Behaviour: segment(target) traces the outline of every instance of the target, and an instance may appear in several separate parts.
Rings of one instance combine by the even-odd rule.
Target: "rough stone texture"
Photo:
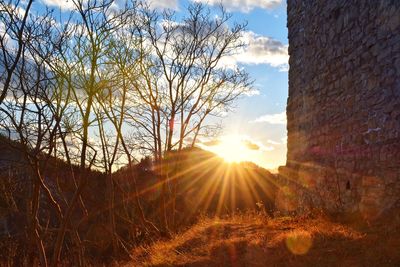
[[[376,217],[383,210],[391,206],[400,199],[400,0],[362,0],[288,0],[289,59],[289,94],[287,110],[288,150],[286,167],[281,169],[281,175],[292,180],[300,205],[322,207],[331,211],[361,212],[365,217]]]

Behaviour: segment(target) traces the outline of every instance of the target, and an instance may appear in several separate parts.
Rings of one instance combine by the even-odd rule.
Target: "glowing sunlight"
[[[246,140],[241,136],[237,135],[231,135],[229,136],[225,136],[221,138],[217,145],[210,148],[211,151],[215,153],[221,157],[227,162],[231,163],[236,162],[236,163],[253,160],[259,153],[258,148],[256,149],[252,146],[258,146],[253,144]]]

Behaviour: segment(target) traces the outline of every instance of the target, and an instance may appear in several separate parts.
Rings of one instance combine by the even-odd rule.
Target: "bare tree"
[[[47,266],[46,246],[52,245],[51,266],[59,265],[66,237],[70,236],[79,251],[79,265],[84,267],[84,246],[78,229],[80,223],[72,220],[78,204],[85,220],[89,215],[82,196],[88,180],[87,176],[94,170],[101,170],[106,176],[106,198],[109,230],[114,253],[123,246],[123,236],[118,236],[116,215],[118,215],[115,190],[119,188],[114,172],[123,165],[128,165],[128,171],[124,174],[132,185],[135,215],[129,218],[129,223],[136,225],[136,215],[141,229],[148,233],[169,234],[169,226],[174,225],[178,186],[180,152],[186,146],[194,146],[199,135],[207,133],[216,124],[207,120],[211,117],[220,115],[231,108],[235,100],[251,88],[252,82],[245,71],[225,65],[223,61],[244,45],[240,40],[245,24],[228,26],[231,16],[221,7],[216,14],[201,4],[189,4],[186,17],[178,20],[172,12],[151,10],[145,5],[130,1],[118,8],[113,0],[71,0],[74,6],[66,23],[56,22],[51,12],[47,10],[36,16],[28,15],[33,1],[27,1],[23,11],[19,2],[0,3],[0,40],[2,71],[1,83],[3,87],[0,99],[0,127],[23,153],[32,173],[32,194],[30,198],[29,222],[30,264],[35,265],[39,259],[42,266]],[[149,220],[142,206],[138,184],[137,156],[153,156],[155,171],[162,192],[159,202],[161,209],[161,231]],[[73,194],[64,196],[60,187],[53,186],[55,177],[45,177],[44,172],[50,161],[56,159],[65,160],[73,186]],[[43,195],[57,215],[57,220],[52,231],[42,227],[43,220],[39,215]],[[176,150],[179,158],[170,159]],[[52,237],[50,242],[46,238],[50,232]]]
[[[94,148],[94,156],[88,161],[88,148],[93,147],[89,145],[90,129],[94,127],[93,122],[101,123],[101,121],[97,121],[95,109],[96,95],[101,94],[107,89],[106,84],[101,75],[107,62],[105,51],[107,50],[107,43],[116,30],[125,25],[129,17],[133,7],[127,5],[118,11],[113,8],[113,0],[90,1],[78,0],[72,0],[76,11],[76,23],[74,26],[74,34],[71,39],[69,45],[63,53],[63,59],[69,76],[68,81],[70,82],[72,91],[72,97],[82,122],[79,126],[79,138],[80,164],[79,182],[77,189],[70,203],[58,235],[53,255],[53,266],[56,266],[59,259],[67,225],[81,193],[86,183],[86,179],[85,172],[87,172],[96,160],[97,150]],[[112,179],[111,173],[114,160],[106,167]],[[106,156],[106,151],[104,150],[103,156]],[[103,148],[107,144],[103,143]],[[111,198],[114,193],[110,193]],[[112,182],[108,185],[112,186]]]
[[[224,60],[235,54],[244,44],[240,39],[245,28],[245,24],[235,24],[231,27],[227,26],[232,16],[221,7],[216,15],[202,4],[196,3],[189,5],[185,18],[177,20],[173,13],[167,11],[161,14],[144,7],[141,11],[136,28],[137,35],[141,43],[141,50],[139,64],[140,80],[134,75],[136,82],[132,81],[135,86],[136,93],[144,104],[149,116],[142,118],[141,123],[147,126],[143,127],[152,141],[147,143],[154,149],[156,157],[166,159],[173,149],[180,151],[191,139],[191,145],[195,144],[199,132],[205,128],[206,119],[212,116],[218,116],[222,111],[229,110],[236,99],[251,89],[252,83],[246,71],[224,65]],[[163,183],[169,183],[170,179],[173,184],[173,190],[172,209],[175,214],[175,200],[177,185],[177,177],[172,177]],[[146,125],[146,120],[152,121],[150,125]]]
[[[114,164],[118,145],[120,145],[124,155],[122,156],[128,164],[128,180],[132,180],[133,184],[135,204],[139,214],[138,214],[141,224],[145,231],[149,230],[158,234],[159,231],[155,225],[147,220],[141,205],[139,197],[139,191],[137,185],[137,174],[134,169],[135,157],[135,149],[137,146],[132,147],[128,142],[129,128],[133,128],[128,122],[128,118],[138,122],[138,117],[143,117],[145,114],[138,114],[138,104],[140,104],[135,97],[135,93],[130,86],[132,79],[136,80],[127,74],[133,74],[131,68],[137,64],[133,63],[137,60],[138,43],[135,36],[125,27],[120,29],[113,37],[107,50],[107,54],[109,62],[106,69],[107,90],[97,95],[97,103],[101,106],[101,110],[97,114],[103,113],[116,135],[116,140],[114,144],[112,156],[107,156]],[[103,138],[103,147],[107,147],[107,141],[111,138]],[[131,22],[137,17],[133,16]],[[109,155],[111,154],[102,149]],[[98,132],[104,132],[104,129]]]
[[[26,37],[21,47],[20,58],[16,65],[8,90],[8,96],[0,107],[1,114],[3,118],[1,128],[8,133],[9,138],[19,143],[14,147],[22,151],[27,164],[31,167],[32,175],[32,188],[29,229],[30,235],[30,264],[34,264],[37,251],[39,255],[40,261],[43,266],[47,266],[47,261],[45,249],[40,231],[41,225],[38,215],[41,191],[46,196],[61,221],[63,216],[60,206],[43,175],[43,171],[53,151],[57,136],[57,132],[65,107],[60,100],[60,95],[54,73],[50,70],[47,63],[54,56],[54,52],[59,44],[55,42],[59,33],[53,30],[54,21],[50,13],[48,12],[40,16],[32,16],[30,20],[26,22]]]
[[[23,52],[23,48],[26,43],[28,34],[26,34],[26,26],[29,14],[33,1],[34,0],[29,0],[25,9],[23,9],[20,1],[8,1],[8,3],[1,1],[0,4],[0,42],[1,56],[0,56],[2,68],[5,68],[0,70],[1,76],[1,81],[3,88],[0,95],[0,106],[6,97],[13,78],[14,73]]]

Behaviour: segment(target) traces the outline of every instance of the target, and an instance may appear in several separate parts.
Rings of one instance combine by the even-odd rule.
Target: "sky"
[[[238,100],[233,111],[228,113],[221,121],[223,128],[221,135],[215,142],[202,142],[202,147],[217,153],[231,161],[252,161],[261,166],[270,169],[274,169],[286,163],[286,104],[288,93],[288,59],[287,50],[288,44],[286,22],[286,2],[282,0],[167,0],[146,0],[152,8],[161,9],[166,8],[174,10],[178,14],[184,14],[186,6],[192,1],[202,2],[210,6],[215,6],[222,2],[223,6],[233,15],[232,20],[239,23],[247,22],[247,28],[243,35],[243,40],[248,45],[245,49],[229,60],[229,64],[233,64],[248,71],[254,81],[254,89],[252,94],[245,96]],[[65,0],[36,0],[33,9],[40,11],[45,6],[67,12],[71,7],[71,1]]]
[[[239,60],[239,65],[247,70],[255,81],[255,88],[258,92],[252,96],[240,99],[235,110],[222,119],[223,131],[222,144],[209,149],[223,156],[230,153],[238,153],[233,159],[238,161],[245,160],[252,161],[261,166],[270,169],[274,169],[286,163],[287,140],[286,125],[286,105],[288,94],[288,69],[286,13],[286,1],[275,0],[224,0],[223,3],[233,15],[233,19],[237,21],[248,21],[247,37],[249,41],[249,48]],[[238,139],[242,140],[242,145],[236,146],[238,151],[231,151],[230,147],[236,144]],[[218,3],[218,0],[212,0],[207,3]]]

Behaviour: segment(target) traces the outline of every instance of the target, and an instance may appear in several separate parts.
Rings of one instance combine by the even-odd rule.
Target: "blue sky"
[[[221,2],[233,16],[232,21],[241,22],[248,22],[247,30],[244,35],[244,41],[248,44],[247,48],[234,58],[230,59],[230,63],[246,69],[255,81],[256,94],[241,98],[237,103],[235,110],[221,120],[223,128],[222,138],[228,136],[235,136],[236,140],[255,143],[260,148],[245,154],[247,159],[271,170],[285,164],[286,158],[286,117],[285,113],[288,90],[288,68],[286,14],[286,2],[282,0],[163,0],[147,0],[152,8],[169,8],[175,10],[178,14],[183,14],[186,6],[192,1],[202,2],[211,6],[216,5]],[[33,9],[40,12],[46,6],[56,9],[60,8],[66,13],[71,6],[71,1],[65,0],[35,0]],[[208,147],[211,151],[219,152],[227,147]],[[117,4],[124,0],[117,0]]]
[[[251,160],[264,167],[272,169],[285,164],[286,158],[286,117],[285,112],[288,93],[288,78],[287,65],[273,66],[275,65],[267,62],[257,62],[258,64],[251,62],[244,62],[239,65],[245,68],[251,75],[255,82],[255,87],[259,92],[259,94],[241,99],[238,103],[237,108],[221,121],[224,127],[224,135],[236,135],[249,140],[254,143],[259,145],[260,150],[248,154]],[[237,21],[248,21],[248,30],[259,35],[263,50],[258,46],[257,56],[262,57],[268,57],[268,42],[262,42],[262,37],[266,37],[280,42],[286,49],[286,64],[287,62],[287,43],[288,45],[286,22],[286,1],[234,0],[226,0],[226,5],[229,10],[230,3],[237,3],[237,6],[230,9],[233,15],[233,19]]]

